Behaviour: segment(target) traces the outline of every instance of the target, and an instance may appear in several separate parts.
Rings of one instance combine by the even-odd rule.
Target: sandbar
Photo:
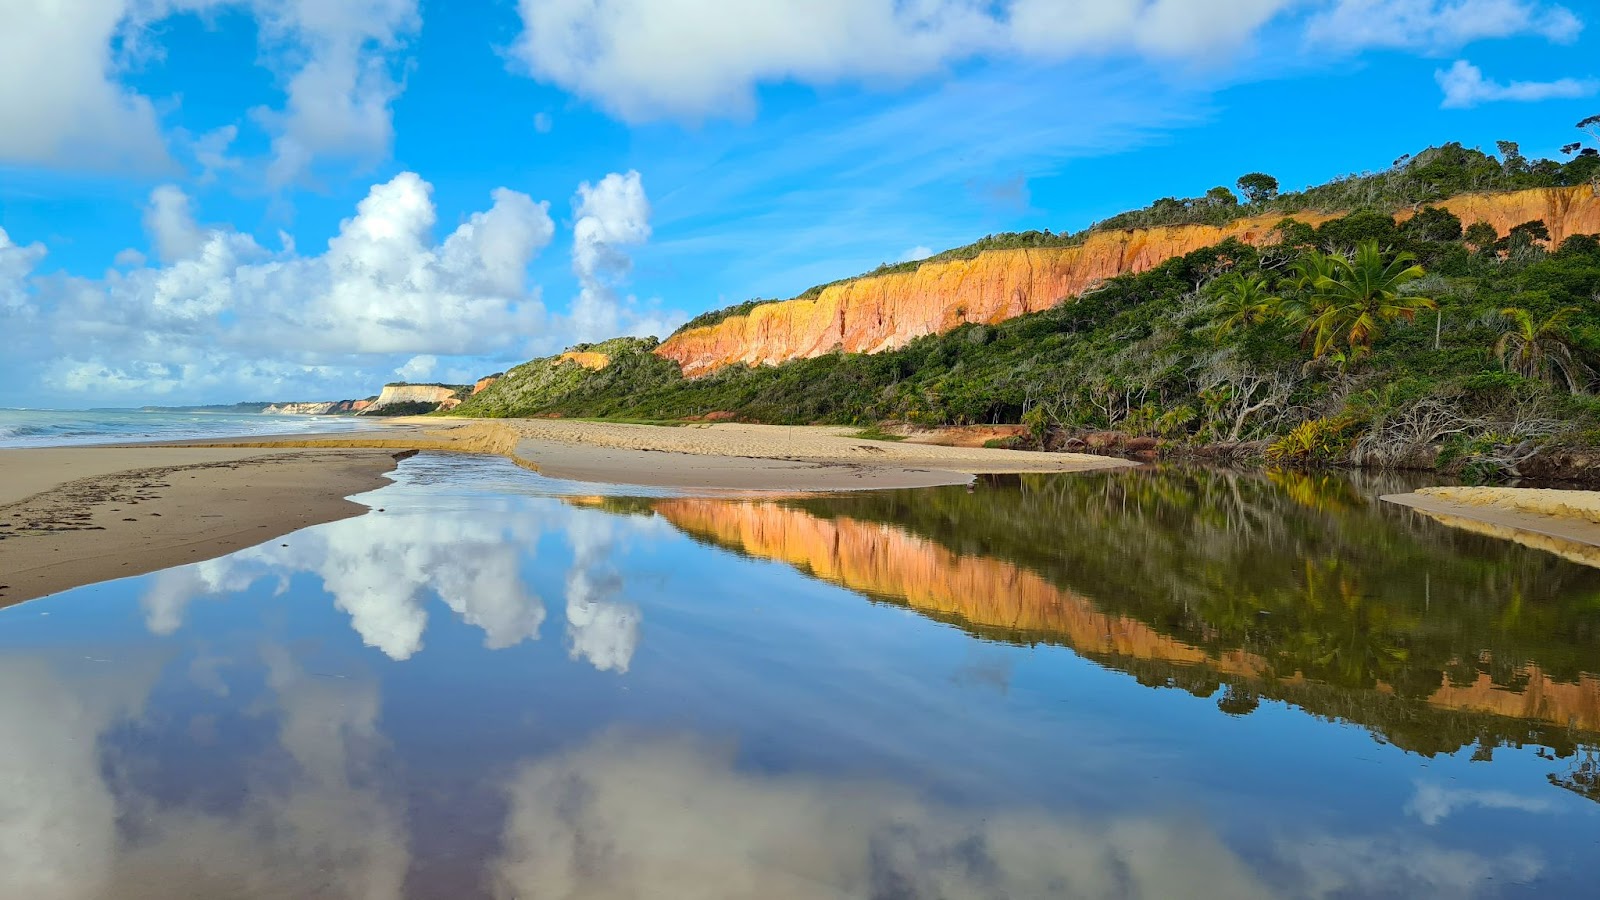
[[[1406,494],[1383,496],[1384,501],[1410,507],[1444,525],[1517,543],[1554,554],[1583,565],[1600,567],[1600,492],[1498,487],[1430,487]]]
[[[209,559],[263,542],[310,525],[360,515],[368,508],[344,498],[380,487],[397,462],[395,452],[378,450],[307,450],[270,452],[216,448],[75,447],[0,450],[0,607],[74,587]]]
[[[613,484],[646,485],[696,491],[835,491],[963,484],[979,473],[1072,472],[1134,465],[1126,460],[1075,454],[1055,454],[861,439],[849,428],[765,426],[724,423],[663,426],[569,420],[476,420],[423,417],[390,421],[380,430],[112,446],[0,450],[0,607],[77,586],[213,558],[318,523],[362,514],[367,508],[344,498],[382,486],[398,455],[421,450],[499,455],[550,477]]]
[[[614,484],[629,484],[703,490],[831,491],[917,487],[969,483],[975,474],[1088,471],[1136,465],[1125,459],[1070,453],[1047,453],[863,439],[854,436],[857,429],[826,426],[778,426],[730,423],[658,425],[552,419],[487,420],[419,417],[391,420],[401,426],[373,434],[301,436],[289,439],[252,439],[248,441],[205,441],[200,447],[382,447],[499,454],[550,477]]]

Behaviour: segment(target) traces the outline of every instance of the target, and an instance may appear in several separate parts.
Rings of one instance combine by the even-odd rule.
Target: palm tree
[[[1213,308],[1217,318],[1213,326],[1217,331],[1219,341],[1222,335],[1241,329],[1261,324],[1272,317],[1283,300],[1269,291],[1267,276],[1260,273],[1249,274],[1233,273],[1218,280],[1215,290],[1216,298]]]
[[[1327,270],[1316,276],[1312,289],[1307,335],[1312,339],[1314,356],[1323,357],[1342,343],[1349,349],[1348,358],[1354,360],[1368,352],[1385,325],[1399,319],[1411,321],[1420,310],[1438,308],[1431,298],[1401,293],[1405,287],[1426,274],[1410,252],[1402,252],[1387,260],[1374,240],[1360,243],[1353,256],[1348,258],[1336,255],[1327,258]]]
[[[1536,322],[1530,312],[1518,307],[1508,307],[1499,311],[1507,326],[1491,349],[1492,354],[1506,371],[1554,383],[1558,374],[1574,394],[1580,392],[1580,376],[1585,369],[1572,353],[1572,340],[1567,328],[1567,319],[1579,311],[1578,307],[1567,307],[1557,311],[1541,322]]]

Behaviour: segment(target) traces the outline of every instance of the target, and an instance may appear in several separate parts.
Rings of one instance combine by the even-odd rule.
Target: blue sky
[[[73,406],[363,397],[387,380],[465,380],[580,341],[624,333],[664,333],[694,313],[755,297],[788,297],[811,285],[1009,229],[1072,230],[1163,195],[1190,196],[1260,169],[1294,187],[1377,167],[1435,142],[1518,140],[1529,155],[1555,155],[1581,117],[1600,111],[1600,70],[1589,3],[1497,0],[534,0],[451,3],[402,0],[0,0],[0,319],[9,341],[0,363],[0,405]]]

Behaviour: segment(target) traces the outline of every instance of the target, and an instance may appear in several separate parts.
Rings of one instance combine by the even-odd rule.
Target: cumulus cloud
[[[1506,101],[1529,102],[1551,99],[1590,97],[1600,89],[1600,81],[1568,78],[1545,82],[1514,81],[1504,84],[1486,78],[1481,69],[1465,60],[1457,60],[1450,69],[1436,71],[1435,78],[1443,92],[1442,108],[1470,108],[1486,102]]]
[[[157,168],[172,164],[156,105],[124,84],[125,69],[161,54],[152,44],[153,24],[175,15],[241,9],[256,17],[264,61],[284,77],[283,108],[253,110],[272,138],[273,158],[268,175],[279,184],[296,178],[322,154],[371,161],[386,152],[392,140],[391,103],[400,90],[394,57],[420,25],[416,0],[82,0],[70,3],[42,4],[31,0],[0,1],[0,122],[0,160],[34,165]],[[229,168],[224,152],[236,135],[236,125],[227,125],[196,140],[191,151],[205,172]]]
[[[0,315],[12,315],[19,316],[32,310],[27,291],[27,278],[47,252],[45,246],[36,242],[22,247],[13,242],[5,230],[0,228]]]
[[[285,105],[281,111],[261,110],[257,115],[274,133],[274,159],[268,170],[269,181],[281,184],[297,179],[319,155],[336,155],[370,162],[382,157],[392,142],[391,103],[401,90],[387,57],[421,26],[416,0],[364,0],[279,4],[255,0],[265,42],[271,47],[283,46],[279,57],[290,62]]]
[[[588,98],[629,121],[748,114],[757,84],[790,81],[819,85],[840,82],[896,82],[929,75],[972,57],[1021,55],[1045,60],[1126,51],[1161,57],[1205,57],[1235,49],[1267,21],[1292,4],[1289,0],[1234,0],[1225,14],[1189,0],[1015,0],[994,6],[961,0],[753,0],[733,6],[696,0],[520,0],[524,30],[511,52],[528,73]]]
[[[525,352],[548,323],[538,289],[527,284],[526,268],[555,232],[546,204],[504,187],[493,191],[491,208],[473,214],[438,244],[432,237],[436,216],[429,183],[408,171],[372,188],[319,256],[298,256],[291,245],[270,252],[249,235],[195,224],[188,196],[172,185],[155,189],[144,220],[162,265],[109,272],[102,280],[56,276],[18,281],[44,250],[0,244],[0,298],[17,307],[31,294],[44,311],[34,345],[48,384],[62,390],[202,394],[223,384],[238,390],[283,391],[288,384],[312,384],[366,361],[384,364],[363,376],[381,379],[403,353],[414,369],[433,357]]]
[[[1330,7],[1313,16],[1307,25],[1307,38],[1315,44],[1350,49],[1373,47],[1427,50],[1455,48],[1474,41],[1529,35],[1564,44],[1576,40],[1583,27],[1582,21],[1566,7],[1534,0],[1337,0]]]
[[[82,0],[70,3],[42,4],[33,0],[0,0],[0,97],[0,161],[42,165],[66,165],[159,167],[168,161],[154,108],[150,101],[118,83],[112,45],[128,15],[128,0]]]
[[[166,264],[195,255],[205,243],[206,236],[194,220],[191,199],[175,184],[160,185],[152,191],[143,219],[145,228],[159,259]]]
[[[595,184],[581,183],[573,202],[575,217],[573,229],[572,264],[580,284],[580,293],[573,303],[570,315],[573,334],[580,340],[603,339],[621,334],[640,335],[666,335],[686,318],[677,313],[662,314],[641,306],[634,297],[620,298],[616,287],[630,272],[633,264],[627,248],[645,243],[651,235],[651,209],[639,172],[631,171],[625,174],[611,173]]]
[[[934,251],[930,248],[924,245],[919,245],[909,249],[902,254],[899,261],[906,262],[921,260],[933,255]]]

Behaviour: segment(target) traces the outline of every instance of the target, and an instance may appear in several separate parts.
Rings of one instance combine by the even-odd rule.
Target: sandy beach
[[[857,429],[822,426],[777,426],[727,423],[666,426],[572,420],[454,420],[417,417],[390,421],[399,426],[375,433],[205,442],[186,446],[245,448],[386,448],[498,454],[550,477],[615,484],[634,484],[697,490],[829,491],[918,487],[966,483],[976,474],[1035,472],[1075,472],[1130,466],[1129,460],[1081,454],[1045,453],[872,440],[853,437]]]
[[[78,586],[213,558],[314,524],[364,514],[368,508],[343,498],[380,487],[396,462],[394,450],[306,450],[277,452],[216,448],[197,449],[170,447],[82,448],[0,449],[0,607]]]
[[[398,455],[417,450],[498,454],[550,477],[606,483],[647,485],[706,491],[832,491],[963,484],[979,473],[1086,471],[1131,465],[1121,459],[865,440],[853,437],[853,429],[720,424],[673,427],[559,420],[442,420],[417,417],[380,431],[120,446],[0,450],[0,606],[78,586],[221,556],[306,526],[365,513],[367,508],[344,498],[382,486]]]
[[[1444,525],[1517,543],[1556,554],[1579,564],[1600,567],[1600,492],[1564,490],[1490,487],[1429,487],[1407,494],[1383,496],[1382,500],[1412,508]]]

